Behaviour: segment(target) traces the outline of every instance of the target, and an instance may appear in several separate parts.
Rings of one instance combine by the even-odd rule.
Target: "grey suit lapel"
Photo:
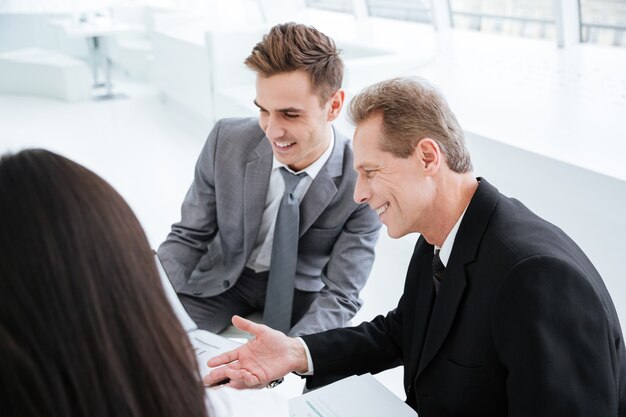
[[[320,171],[312,183],[300,205],[300,228],[299,232],[301,237],[326,208],[337,192],[337,187],[334,181],[334,178],[341,176],[343,171],[344,144],[346,139],[335,131],[335,139],[334,148],[329,159]]]
[[[244,178],[243,213],[244,223],[244,251],[247,259],[253,249],[261,222],[270,179],[272,164],[272,153],[271,146],[263,136],[254,151],[250,154],[250,158],[246,163]]]

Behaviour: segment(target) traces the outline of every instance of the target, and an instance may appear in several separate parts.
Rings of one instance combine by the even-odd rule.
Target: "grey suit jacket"
[[[157,251],[178,292],[201,297],[209,297],[222,293],[236,284],[252,252],[260,227],[273,161],[271,146],[256,118],[219,120],[211,132],[195,167],[195,177],[182,205],[180,221],[172,226],[171,233]],[[312,183],[300,205],[300,232],[295,287],[301,290],[319,292],[309,310],[291,331],[291,335],[305,334],[343,326],[353,317],[362,304],[358,294],[367,280],[374,258],[374,248],[380,226],[377,216],[368,206],[356,204],[352,198],[357,175],[352,167],[353,157],[349,139],[336,133],[334,147],[330,158]]]

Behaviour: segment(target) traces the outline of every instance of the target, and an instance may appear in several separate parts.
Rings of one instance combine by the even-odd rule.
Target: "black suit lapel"
[[[467,285],[466,265],[474,261],[478,252],[482,238],[488,226],[494,208],[499,197],[499,191],[483,179],[479,178],[480,183],[467,209],[458,231],[439,292],[431,316],[417,373],[417,378],[433,359],[440,349],[452,326]],[[428,275],[432,277],[432,270],[430,270]],[[432,253],[428,260],[432,262]]]
[[[417,374],[417,377],[432,360],[439,350],[449,331],[466,287],[466,277],[463,269],[463,265],[455,264],[449,262],[446,272],[434,304],[419,366]],[[429,272],[432,277],[432,268]]]
[[[431,269],[429,261],[424,260],[416,262],[417,266],[409,268],[409,279],[416,275],[417,282],[416,297],[414,303],[415,309],[410,312],[414,315],[414,323],[412,335],[412,341],[409,348],[410,353],[409,370],[410,382],[415,378],[422,355],[431,315],[434,301],[434,289],[431,278]],[[429,254],[433,249],[432,245],[427,244],[422,237],[418,243],[423,246],[419,249],[421,258],[425,259],[429,259]]]

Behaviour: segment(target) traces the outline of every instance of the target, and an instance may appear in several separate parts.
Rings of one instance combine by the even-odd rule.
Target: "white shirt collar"
[[[272,170],[282,167],[284,167],[288,170],[296,174],[303,172],[305,172],[311,179],[315,179],[316,175],[318,174],[330,157],[331,154],[334,147],[335,139],[335,135],[334,130],[331,126],[331,133],[330,138],[329,145],[322,155],[315,161],[312,164],[296,173],[284,164],[278,161],[274,155]]]
[[[435,250],[439,250],[439,256],[444,267],[446,267],[450,257],[457,233],[463,218],[467,209],[467,206],[453,227],[444,241],[443,245],[440,247],[435,246]]]

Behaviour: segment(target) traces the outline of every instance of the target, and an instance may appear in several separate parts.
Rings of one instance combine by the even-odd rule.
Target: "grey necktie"
[[[444,277],[445,271],[445,267],[442,262],[439,255],[440,250],[435,250],[432,262],[433,277],[433,281],[436,293],[438,294],[438,292],[441,282]]]
[[[293,193],[298,183],[306,174],[294,175],[281,166],[280,171],[285,181],[285,191],[279,207],[275,225],[270,266],[263,319],[265,324],[277,330],[287,333],[291,327],[291,320],[294,290],[294,280],[297,260],[299,231],[299,202]]]

